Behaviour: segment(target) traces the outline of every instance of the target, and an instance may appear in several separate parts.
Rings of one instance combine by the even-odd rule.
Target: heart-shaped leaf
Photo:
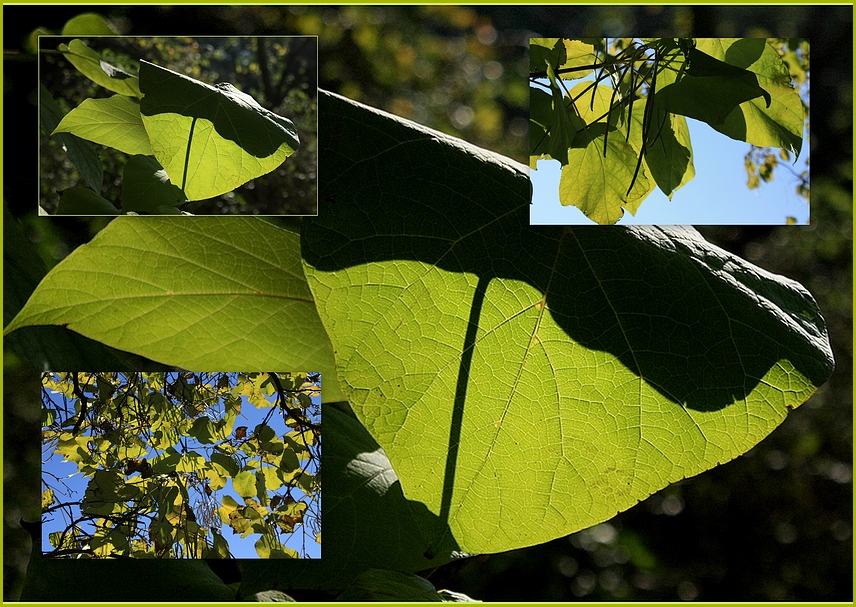
[[[292,122],[261,107],[252,97],[225,83],[212,86],[145,61],[141,61],[140,82],[144,96],[141,103],[142,119],[150,138],[154,155],[166,170],[173,184],[182,188],[190,200],[210,198],[232,190],[254,178],[272,171],[299,147],[298,134]]]
[[[692,228],[529,227],[527,168],[449,137],[331,94],[320,96],[324,127],[321,170],[325,176],[324,213],[304,223],[302,239],[305,268],[324,324],[334,346],[340,383],[360,420],[384,448],[408,498],[423,503],[447,525],[461,548],[473,552],[495,552],[542,543],[608,519],[664,487],[739,456],[765,437],[830,375],[833,363],[824,324],[813,298],[798,283],[768,273],[706,242]]]

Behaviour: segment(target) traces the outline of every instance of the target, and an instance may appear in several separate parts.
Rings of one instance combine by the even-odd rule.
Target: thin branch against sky
[[[790,164],[780,159],[772,180],[752,189],[748,188],[745,158],[752,146],[748,143],[731,139],[704,123],[688,118],[695,170],[695,177],[675,192],[670,200],[658,187],[650,193],[634,216],[627,211],[617,224],[670,225],[759,225],[808,224],[810,214],[809,201],[797,193],[801,174],[808,171],[809,133],[804,128],[802,148],[797,160]],[[577,207],[561,205],[558,193],[562,167],[558,161],[546,159],[537,161],[537,170],[529,169],[533,190],[529,222],[534,225],[595,225]],[[529,84],[549,91],[549,79],[540,77]],[[799,89],[800,96],[807,105],[809,92],[807,80]],[[572,83],[595,81],[595,71]],[[612,81],[608,78],[599,81],[601,85],[612,85]]]

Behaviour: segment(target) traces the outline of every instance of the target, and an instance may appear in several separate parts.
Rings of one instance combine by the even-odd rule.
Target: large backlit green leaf
[[[35,326],[21,329],[4,338],[5,344],[20,358],[29,362],[32,367],[40,371],[55,369],[88,368],[110,368],[160,370],[163,366],[127,353],[116,351],[96,341],[91,340],[60,326]],[[9,323],[25,304],[30,295],[47,272],[33,244],[25,234],[24,227],[13,217],[4,203],[3,236],[4,244],[3,253],[5,270],[3,274],[3,323]]]
[[[426,504],[467,552],[494,552],[541,543],[606,520],[671,483],[737,457],[762,440],[830,375],[833,364],[824,323],[811,296],[798,283],[768,273],[706,242],[692,228],[529,227],[527,168],[449,137],[327,93],[320,98],[324,129],[321,170],[325,176],[325,213],[303,224],[302,241],[306,272],[336,354],[340,383],[357,415],[387,453],[408,499]]]
[[[182,188],[190,200],[210,198],[232,190],[254,178],[272,171],[299,147],[298,134],[292,122],[263,108],[251,97],[227,83],[212,86],[142,60],[140,70],[141,89],[144,95],[141,103],[142,119],[151,140],[155,156],[165,169],[173,184]]]
[[[78,248],[47,275],[5,332],[29,325],[61,325],[109,345],[186,369],[231,369],[238,365],[244,370],[309,369],[324,372],[324,400],[340,400],[330,347],[300,265],[298,236],[255,218],[194,218],[188,221],[157,217],[141,218],[121,217],[113,221],[89,243]]]

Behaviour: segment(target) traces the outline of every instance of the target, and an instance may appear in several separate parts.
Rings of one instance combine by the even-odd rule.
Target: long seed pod
[[[656,79],[659,60],[660,55],[659,50],[655,49],[654,61],[652,71],[651,85],[648,92],[645,111],[643,115],[643,123],[642,144],[639,157],[636,165],[631,183],[625,195],[628,196],[634,185],[638,175],[641,166],[642,160],[647,151],[646,140],[649,133],[651,117],[652,117],[654,96],[656,91]]]

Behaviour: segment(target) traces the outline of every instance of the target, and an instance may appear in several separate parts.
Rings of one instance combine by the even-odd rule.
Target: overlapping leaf
[[[117,218],[88,244],[80,247],[49,273],[5,332],[31,325],[61,325],[109,345],[187,369],[233,368],[237,360],[247,370],[312,368],[325,373],[325,400],[342,400],[335,379],[331,349],[300,266],[298,237],[258,219],[238,218],[199,218],[187,222],[157,217],[138,222],[135,218]]]
[[[102,60],[99,54],[90,48],[81,39],[73,39],[68,45],[60,44],[58,48],[73,65],[84,75],[97,84],[113,92],[126,96],[141,97],[139,79],[117,67]]]
[[[243,578],[239,594],[245,597],[267,589],[318,588],[340,591],[349,585],[360,572],[370,568],[389,569],[405,573],[412,573],[439,566],[463,555],[443,523],[422,504],[409,501],[403,496],[400,483],[383,450],[353,415],[345,404],[325,405],[324,417],[325,433],[328,438],[324,455],[324,516],[325,536],[324,551],[319,561],[295,561],[282,568],[275,563],[253,561],[243,562]],[[444,537],[442,544],[432,543],[432,537]]]
[[[693,177],[692,152],[684,115],[703,121],[727,136],[761,146],[776,146],[795,153],[800,149],[804,114],[799,96],[792,86],[786,65],[765,39],[696,39],[692,41],[661,38],[644,38],[641,52],[620,58],[614,64],[604,61],[597,78],[610,69],[620,94],[613,94],[612,88],[583,83],[574,88],[568,96],[575,101],[572,108],[565,97],[562,104],[556,103],[560,95],[554,72],[559,61],[572,65],[595,60],[592,46],[579,41],[560,39],[531,39],[532,70],[548,77],[553,99],[551,105],[538,87],[531,87],[530,168],[535,169],[538,158],[557,158],[564,166],[559,188],[560,203],[577,206],[591,219],[600,224],[616,223],[628,209],[632,214],[656,183],[669,196]],[[629,137],[623,132],[625,143],[618,143],[613,129],[624,130],[621,126],[632,129]],[[632,106],[628,95],[631,84],[639,97]],[[593,143],[601,150],[601,157],[584,146]],[[585,124],[568,128],[571,120],[579,120]],[[639,86],[645,76],[650,78],[647,86]],[[606,121],[611,131],[604,135]],[[645,131],[645,145],[640,135]],[[643,67],[635,65],[642,59]]]
[[[830,375],[833,363],[823,321],[811,296],[799,284],[770,274],[705,242],[693,229],[536,228],[528,225],[528,182],[524,166],[331,94],[320,97],[326,132],[322,153],[327,213],[304,224],[302,238],[306,272],[336,354],[340,381],[357,415],[387,453],[408,499],[422,502],[445,523],[463,550],[494,552],[540,543],[604,521],[672,482],[699,473],[742,454],[768,434]]]
[[[87,99],[66,115],[52,133],[70,133],[87,140],[112,147],[129,154],[152,155],[152,148],[141,118],[139,105],[128,98],[120,95],[115,95],[106,99]]]

